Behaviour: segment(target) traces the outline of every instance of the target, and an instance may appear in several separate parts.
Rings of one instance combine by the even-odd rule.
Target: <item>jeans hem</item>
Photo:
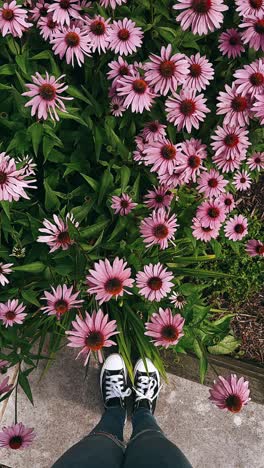
[[[160,435],[164,436],[163,432],[161,430],[155,429],[146,429],[141,431],[132,438],[130,440],[128,445],[129,445],[140,436],[144,434],[145,433],[152,432],[162,434]]]
[[[126,446],[126,444],[122,441],[119,440],[115,435],[101,431],[96,431],[98,432],[93,432],[87,437],[98,436],[103,436],[108,438],[111,440],[125,452]]]

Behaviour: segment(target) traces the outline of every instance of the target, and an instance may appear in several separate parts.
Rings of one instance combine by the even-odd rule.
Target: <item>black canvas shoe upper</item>
[[[103,398],[105,408],[112,406],[120,406],[125,409],[126,405],[125,399],[132,394],[131,389],[127,387],[126,380],[125,369],[116,370],[112,370],[104,369],[103,373],[101,377],[101,390]]]
[[[156,406],[157,397],[161,388],[159,381],[159,377],[157,372],[140,372],[138,369],[135,374],[135,379],[133,388],[135,393],[134,396],[134,401],[133,412],[139,408],[144,407],[149,409],[154,414]]]

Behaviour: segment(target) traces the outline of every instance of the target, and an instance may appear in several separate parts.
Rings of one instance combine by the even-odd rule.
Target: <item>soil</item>
[[[244,192],[240,192],[236,198],[236,206],[238,206],[240,212],[244,212],[245,214],[249,212],[252,217],[255,213],[261,221],[264,219],[264,174],[260,175],[258,181],[254,181],[251,187],[251,189]]]

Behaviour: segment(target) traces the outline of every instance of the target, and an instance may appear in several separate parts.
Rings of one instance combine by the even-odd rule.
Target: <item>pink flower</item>
[[[24,155],[26,156],[18,157],[16,161],[20,169],[23,169],[25,176],[35,175],[36,173],[35,169],[37,165],[34,161],[35,160],[28,155]]]
[[[153,245],[158,245],[162,250],[168,248],[168,241],[173,240],[178,225],[176,215],[174,214],[170,216],[162,209],[155,211],[148,217],[142,220],[140,226],[140,233],[143,238],[143,242],[149,247]]]
[[[184,185],[185,181],[185,175],[184,171],[183,171],[176,166],[175,167],[172,174],[171,175],[168,171],[161,175],[159,174],[158,173],[158,177],[160,184],[166,185],[168,187],[172,189],[176,188],[177,186]]]
[[[230,213],[235,207],[235,203],[233,195],[230,193],[224,193],[219,197],[219,201],[224,205],[226,214],[227,213]]]
[[[9,365],[9,361],[3,360],[0,359],[0,373],[1,373],[5,372],[7,368]]]
[[[43,222],[44,228],[40,228],[39,231],[46,234],[44,236],[40,236],[37,238],[37,242],[42,242],[46,244],[50,247],[50,253],[55,251],[60,248],[63,250],[67,250],[74,242],[70,237],[68,230],[68,219],[76,228],[80,225],[74,220],[73,216],[68,213],[66,216],[66,220],[64,221],[59,217],[57,215],[53,215],[53,219],[55,224],[51,223],[51,222],[45,218]]]
[[[138,164],[142,164],[144,160],[144,156],[143,152],[145,147],[145,138],[144,140],[141,136],[137,136],[136,138],[135,136],[136,149],[133,153],[133,158]]]
[[[191,227],[193,232],[192,233],[195,238],[201,240],[205,242],[209,242],[211,239],[215,239],[218,237],[220,228],[220,224],[213,227],[209,227],[209,226],[205,227],[202,225],[201,220],[195,217],[194,217],[192,221],[193,223]]]
[[[224,172],[232,172],[235,170],[240,168],[242,161],[246,158],[245,154],[235,153],[229,156],[230,155],[224,155],[226,154],[222,153],[218,155],[214,155],[212,159],[216,166]]]
[[[264,169],[264,152],[256,152],[247,160],[247,164],[250,169],[252,170],[256,170],[260,171],[260,170]]]
[[[244,17],[247,16],[258,16],[259,13],[264,13],[264,4],[263,0],[235,0],[236,6],[236,10],[240,16]]]
[[[214,141],[211,145],[214,151],[216,157],[220,156],[234,158],[238,155],[245,155],[250,144],[251,144],[248,139],[248,130],[243,127],[241,128],[237,126],[232,127],[228,125],[223,125],[223,127],[219,126],[217,128],[214,135],[211,137]]]
[[[100,5],[106,8],[111,7],[113,9],[114,9],[118,6],[122,5],[124,2],[125,4],[127,0],[100,0]]]
[[[178,0],[178,3],[173,6],[174,9],[179,10],[185,10],[177,16],[176,21],[180,22],[181,28],[185,31],[190,27],[193,34],[197,34],[199,35],[206,34],[220,28],[223,22],[224,18],[222,12],[228,10],[228,6],[224,5],[222,0]]]
[[[75,57],[79,66],[83,65],[85,56],[91,56],[90,51],[89,36],[86,30],[78,28],[80,27],[71,26],[73,27],[63,28],[55,33],[50,43],[53,44],[53,50],[56,56],[58,54],[61,60],[66,54],[66,60],[67,64],[74,66]]]
[[[138,204],[131,201],[133,200],[127,194],[123,194],[119,197],[120,196],[113,196],[112,198],[112,202],[111,207],[114,211],[115,214],[120,214],[120,216],[125,216],[130,213],[134,207]]]
[[[10,274],[12,271],[11,267],[14,265],[11,263],[5,264],[2,262],[0,262],[0,282],[3,287],[4,285],[9,283],[9,281],[6,277],[6,275]]]
[[[256,50],[260,50],[264,51],[264,13],[258,13],[258,15],[244,18],[244,22],[238,26],[242,27],[240,28],[245,28],[245,30],[242,34],[241,38],[243,43]]]
[[[72,18],[77,19],[79,19],[80,15],[80,12],[81,8],[78,0],[54,0],[50,5],[48,9],[48,13],[52,13],[54,21],[62,25],[67,24],[65,25],[70,26],[70,22]]]
[[[226,237],[231,240],[236,241],[242,240],[247,234],[248,232],[248,222],[246,218],[244,216],[240,215],[235,215],[234,217],[229,219],[226,223],[224,228],[225,234]]]
[[[21,198],[30,199],[24,189],[33,189],[37,187],[30,185],[36,181],[35,179],[28,180],[23,168],[17,170],[15,160],[8,155],[3,151],[0,155],[0,201],[17,201]]]
[[[183,309],[187,302],[186,303],[185,297],[181,294],[177,292],[173,292],[171,296],[170,297],[170,301],[174,306],[174,307],[179,309]]]
[[[166,125],[160,124],[160,122],[156,120],[152,121],[145,124],[143,129],[141,133],[143,138],[146,142],[151,143],[155,142],[162,141],[166,138]]]
[[[209,227],[213,229],[215,228],[218,229],[220,225],[225,219],[226,215],[224,206],[222,202],[217,199],[205,201],[198,207],[197,211],[196,216],[200,221],[201,225],[204,227]]]
[[[252,108],[250,109],[256,114],[254,115],[260,119],[260,124],[263,125],[264,123],[264,94],[260,95],[257,95],[254,103]]]
[[[177,158],[180,153],[180,144],[175,145],[169,140],[164,138],[164,140],[159,142],[155,142],[146,144],[143,151],[144,157],[144,161],[145,165],[151,165],[151,172],[156,171],[161,175],[167,172],[170,174],[172,174],[175,167]]]
[[[165,103],[165,109],[167,113],[167,120],[172,123],[176,126],[178,131],[180,131],[185,128],[190,134],[192,127],[198,129],[201,121],[205,120],[205,114],[211,111],[205,106],[206,100],[203,94],[196,95],[196,90],[190,89],[189,90],[185,89],[180,91],[180,94],[175,94],[167,99]]]
[[[105,20],[102,16],[98,15],[92,18],[85,17],[85,21],[87,25],[88,38],[90,41],[91,48],[94,53],[97,49],[99,54],[101,54],[101,50],[104,54],[109,47],[110,38],[109,37],[111,30],[111,26],[109,25],[110,19]]]
[[[145,202],[144,202],[147,207],[152,209],[169,208],[170,205],[173,198],[173,193],[165,186],[161,185],[157,187],[153,187],[153,190],[149,190],[147,194],[144,198],[145,198]]]
[[[63,100],[71,100],[74,98],[61,96],[59,95],[69,87],[63,83],[58,82],[66,75],[62,75],[57,79],[53,76],[49,76],[47,71],[44,79],[37,71],[35,76],[31,76],[34,84],[28,83],[24,85],[30,90],[21,95],[33,98],[24,105],[27,107],[32,106],[31,115],[32,117],[37,113],[38,119],[47,119],[49,114],[52,120],[56,119],[59,122],[59,117],[56,110],[57,107],[62,112],[67,112]]]
[[[80,299],[77,299],[79,292],[72,294],[73,287],[72,285],[69,289],[65,283],[63,286],[59,285],[56,289],[52,287],[52,295],[49,291],[44,291],[44,297],[40,298],[47,301],[47,305],[40,308],[42,310],[49,315],[56,315],[59,320],[65,313],[74,308],[79,308],[84,301]]]
[[[249,95],[253,97],[257,94],[262,94],[264,91],[264,63],[260,58],[250,64],[245,66],[241,69],[237,70],[234,74],[235,79],[234,83],[237,87],[237,92],[243,95]]]
[[[236,190],[241,191],[247,190],[251,186],[252,180],[249,174],[246,170],[242,170],[242,171],[236,173],[233,179],[233,183],[236,189]]]
[[[264,245],[261,241],[253,239],[252,239],[248,241],[246,245],[246,250],[247,254],[253,257],[256,256],[263,256],[264,258]]]
[[[111,26],[109,38],[109,46],[116,54],[125,55],[130,55],[136,52],[137,48],[141,47],[142,43],[143,33],[142,29],[140,27],[136,27],[136,23],[131,20],[127,18],[117,21],[113,21],[113,23]]]
[[[232,87],[225,85],[226,92],[220,92],[218,98],[219,103],[217,105],[217,114],[224,114],[224,124],[231,126],[238,126],[242,127],[249,124],[249,117],[250,103],[248,97],[244,96],[237,92],[237,89],[233,82]]]
[[[119,79],[126,75],[130,76],[132,73],[133,69],[133,65],[129,65],[126,60],[124,60],[120,55],[117,60],[118,61],[113,61],[109,62],[108,67],[109,65],[110,71],[106,74],[108,75],[108,79],[112,79],[113,81],[113,85],[116,85]]]
[[[126,111],[126,108],[123,103],[124,103],[124,99],[118,96],[114,96],[111,101],[110,104],[110,108],[111,114],[115,116],[116,117],[120,117],[122,116],[124,111]]]
[[[155,95],[152,90],[148,85],[144,78],[138,72],[134,72],[134,76],[125,76],[119,79],[117,83],[117,92],[119,96],[125,96],[124,102],[124,106],[127,108],[131,106],[131,111],[137,113],[143,113],[143,109],[150,110],[151,106],[152,106]]]
[[[9,384],[8,385],[9,377],[6,377],[2,382],[1,384],[0,382],[0,396],[4,394],[4,393],[8,393],[13,387],[13,385]]]
[[[181,143],[181,152],[177,159],[177,166],[179,171],[181,171],[185,182],[187,183],[191,180],[196,181],[196,177],[201,173],[201,170],[205,170],[205,167],[201,164],[203,164],[203,160],[207,157],[206,145],[202,144],[201,140],[192,138]]]
[[[48,10],[49,6],[49,2],[48,4],[45,0],[41,0],[37,1],[32,10],[30,10],[32,20],[37,21],[42,17],[46,17],[47,15]]]
[[[187,79],[183,83],[183,88],[191,88],[195,89],[199,92],[207,87],[210,83],[214,76],[214,70],[212,65],[205,56],[201,56],[199,52],[187,58],[190,67],[188,72]]]
[[[154,92],[159,93],[162,95],[167,95],[169,91],[173,92],[177,90],[178,85],[182,84],[186,79],[189,67],[187,59],[185,55],[179,53],[172,55],[172,47],[169,43],[167,47],[162,46],[160,56],[153,54],[149,56],[150,61],[145,64],[146,73],[145,77],[150,86],[154,88]]]
[[[109,321],[109,317],[107,313],[105,316],[100,308],[97,312],[94,310],[91,316],[87,311],[84,318],[76,315],[76,320],[72,322],[73,330],[66,331],[69,341],[68,346],[75,348],[82,348],[77,357],[77,358],[81,355],[85,357],[84,365],[87,365],[92,351],[98,353],[99,362],[102,363],[103,361],[102,347],[110,347],[116,343],[108,338],[119,333],[116,329],[116,320]]]
[[[94,264],[94,270],[90,269],[87,277],[86,278],[88,286],[87,292],[91,294],[96,294],[96,300],[98,300],[100,305],[104,302],[108,301],[113,297],[117,299],[119,296],[123,296],[124,293],[132,294],[124,288],[132,288],[134,280],[131,277],[131,269],[126,267],[128,263],[123,260],[116,257],[112,266],[108,259],[102,260]]]
[[[170,345],[176,345],[180,339],[184,335],[183,328],[185,320],[179,313],[173,316],[172,312],[170,308],[163,309],[159,307],[159,312],[152,314],[150,318],[150,322],[145,323],[146,330],[145,335],[149,336],[153,338],[153,342],[155,346],[162,346],[167,349]]]
[[[138,271],[136,278],[136,285],[139,289],[139,294],[143,296],[150,301],[155,301],[159,302],[162,298],[167,296],[174,284],[171,281],[174,277],[172,273],[165,268],[160,262],[155,265],[151,264],[144,266],[144,271]]]
[[[10,326],[11,327],[15,324],[22,324],[27,314],[22,312],[25,310],[25,306],[23,306],[23,303],[19,304],[18,300],[13,299],[15,300],[9,300],[5,303],[0,303],[0,319],[6,327]]]
[[[228,29],[220,35],[219,40],[219,49],[222,54],[228,56],[228,58],[233,58],[240,57],[242,52],[246,51],[245,50],[242,43],[241,38],[241,33],[237,30],[233,28],[229,29]]]
[[[200,176],[198,180],[198,184],[197,188],[199,193],[203,193],[205,197],[217,197],[222,194],[225,190],[225,187],[228,183],[228,181],[214,169],[211,169],[209,172],[205,172]]]
[[[8,427],[3,427],[3,429],[0,433],[0,447],[6,448],[10,448],[14,450],[22,449],[26,448],[30,446],[36,436],[33,428],[27,428],[21,422]]]
[[[9,3],[8,2],[4,3],[0,10],[0,30],[3,37],[9,33],[15,37],[22,37],[23,32],[34,24],[27,22],[27,11],[19,5],[17,5],[15,0],[14,0]]]
[[[58,23],[53,20],[52,15],[48,15],[45,17],[41,17],[38,22],[38,27],[40,30],[40,35],[46,40],[52,39],[56,34],[60,31]]]
[[[219,408],[222,409],[226,409],[233,413],[239,412],[250,400],[249,396],[250,392],[249,387],[248,389],[249,382],[245,380],[242,376],[239,380],[235,374],[232,374],[225,378],[220,375],[214,383],[213,387],[209,390],[210,394],[209,400]]]

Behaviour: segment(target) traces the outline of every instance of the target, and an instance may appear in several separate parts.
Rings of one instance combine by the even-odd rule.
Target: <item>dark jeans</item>
[[[165,437],[152,414],[147,408],[139,408],[134,414],[132,418],[133,430],[132,436],[127,448],[123,441],[123,430],[125,419],[125,411],[119,407],[110,407],[104,413],[99,423],[88,436],[72,447],[54,464],[52,468],[165,468],[192,468],[189,462],[180,450],[171,442]]]

